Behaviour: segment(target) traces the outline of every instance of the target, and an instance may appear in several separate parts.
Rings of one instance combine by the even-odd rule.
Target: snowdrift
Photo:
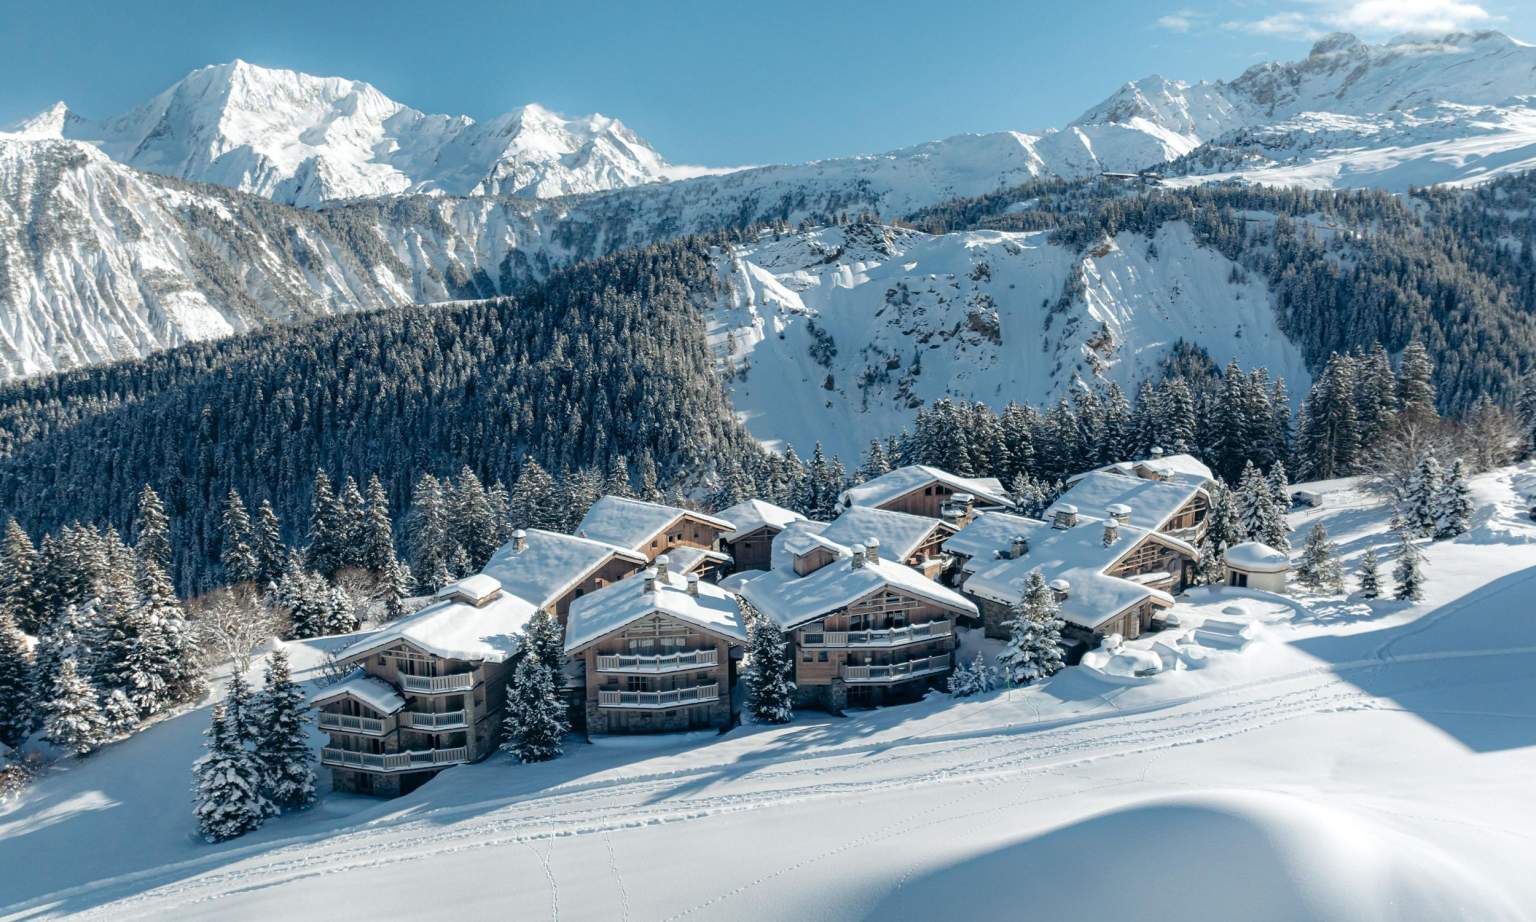
[[[871,920],[948,918],[961,905],[972,918],[1019,918],[1025,906],[1029,918],[1081,918],[1157,920],[1375,920],[1520,919],[1507,898],[1448,855],[1427,844],[1351,815],[1287,796],[1247,791],[1199,794],[1147,801],[1105,812],[939,870],[895,890],[865,916]]]

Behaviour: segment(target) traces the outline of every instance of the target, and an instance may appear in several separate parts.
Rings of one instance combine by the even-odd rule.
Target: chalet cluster
[[[495,750],[505,707],[505,689],[528,619],[542,609],[564,628],[565,684],[575,724],[590,735],[731,727],[741,709],[737,683],[748,636],[747,612],[755,611],[779,627],[792,644],[797,704],[834,709],[913,700],[952,672],[959,624],[999,637],[1033,570],[1040,569],[1059,600],[1070,642],[1082,647],[1111,632],[1130,638],[1152,629],[1193,575],[1209,508],[1210,470],[1191,456],[1155,454],[1145,461],[1116,464],[1077,476],[1040,520],[1013,514],[1012,500],[994,479],[961,477],[920,464],[901,468],[844,491],[836,518],[820,523],[754,498],[713,514],[610,495],[597,500],[572,535],[533,529],[518,531],[480,573],[443,588],[428,606],[341,649],[337,659],[360,669],[315,698],[321,728],[332,736],[321,755],[339,789],[390,794],[408,791],[448,765],[477,760]]]

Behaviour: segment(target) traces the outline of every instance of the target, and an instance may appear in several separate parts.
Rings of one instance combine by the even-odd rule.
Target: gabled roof
[[[1171,479],[1204,487],[1215,481],[1214,474],[1209,467],[1192,455],[1185,453],[1177,453],[1133,461],[1115,462],[1096,470],[1120,474],[1129,477],[1144,477],[1154,469]],[[1067,479],[1070,483],[1086,475],[1081,474]]]
[[[999,512],[981,512],[956,534],[945,540],[943,545],[946,552],[970,558],[966,566],[973,570],[993,560],[995,553],[1010,548],[1014,536],[1023,536],[1029,541],[1037,529],[1049,529],[1047,523],[1036,519]]]
[[[1099,470],[1082,475],[1045,511],[1044,518],[1050,520],[1062,504],[1075,505],[1079,511],[1094,516],[1105,517],[1110,506],[1119,504],[1130,507],[1129,524],[1154,530],[1164,525],[1175,513],[1204,489],[1200,484],[1188,479],[1152,480]]]
[[[791,567],[795,557],[803,556],[819,548],[826,549],[836,556],[848,554],[847,548],[831,540],[822,538],[821,534],[827,527],[827,523],[806,520],[793,523],[774,536],[771,545],[770,568],[775,569]]]
[[[719,512],[718,517],[732,523],[735,527],[731,532],[723,536],[725,541],[735,541],[763,527],[769,527],[779,531],[794,521],[804,521],[806,517],[798,513],[759,499],[754,498],[745,500]]]
[[[536,529],[526,529],[523,550],[517,550],[515,541],[499,547],[482,572],[500,581],[504,590],[525,600],[537,608],[547,608],[613,556],[643,567],[647,562],[646,557],[630,549],[591,539]]]
[[[316,706],[344,697],[352,697],[385,714],[392,714],[404,708],[405,700],[393,686],[378,678],[368,675],[358,674],[317,693],[310,698],[310,704]]]
[[[338,661],[352,660],[400,642],[405,642],[429,654],[443,658],[471,662],[503,662],[519,650],[521,633],[536,609],[533,604],[515,595],[503,591],[479,608],[455,598],[444,598],[415,613],[385,625],[337,654]]]
[[[933,482],[942,483],[956,492],[971,493],[980,504],[987,505],[1010,506],[1011,500],[996,478],[969,478],[955,475],[938,468],[925,465],[907,465],[845,490],[840,496],[840,502],[854,506],[878,506],[904,496]]]
[[[661,532],[684,515],[693,516],[724,531],[731,531],[734,525],[728,520],[700,512],[624,497],[605,495],[593,504],[576,529],[577,534],[590,539],[637,550],[645,546]]]
[[[574,601],[568,614],[565,646],[566,652],[573,652],[630,623],[658,612],[691,623],[706,630],[745,642],[747,638],[745,623],[735,595],[714,585],[701,581],[697,582],[698,596],[687,592],[685,578],[674,571],[657,580],[655,591],[646,591],[646,577],[641,575],[613,583]]]
[[[734,561],[731,556],[722,552],[686,546],[670,548],[667,553],[672,571],[678,574],[686,574],[693,571],[703,562],[708,561],[716,564],[727,565]]]
[[[785,630],[826,615],[882,588],[903,592],[947,609],[970,615],[978,613],[975,605],[967,599],[907,566],[884,558],[854,568],[852,558],[843,557],[804,576],[798,576],[790,569],[773,569],[742,583],[739,592],[750,604]]]
[[[1091,630],[1140,601],[1151,599],[1166,606],[1174,604],[1171,595],[1143,583],[1105,574],[1105,570],[1148,539],[1174,548],[1195,557],[1194,549],[1180,540],[1133,525],[1118,526],[1119,539],[1110,547],[1103,546],[1104,523],[1101,519],[1081,518],[1078,526],[1064,529],[1037,527],[1029,534],[1030,548],[1022,558],[997,560],[988,564],[977,561],[974,574],[964,581],[965,592],[1003,604],[1013,604],[1022,598],[1028,575],[1038,567],[1047,581],[1065,580],[1069,585],[1067,596],[1061,603],[1061,616],[1070,623]]]
[[[880,556],[900,561],[915,553],[930,537],[935,530],[951,528],[940,520],[906,513],[856,505],[846,509],[820,532],[822,538],[846,546],[866,542],[872,537],[880,541]]]

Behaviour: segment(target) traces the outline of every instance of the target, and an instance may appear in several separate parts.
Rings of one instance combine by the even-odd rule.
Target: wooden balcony
[[[713,648],[687,651],[670,654],[648,655],[616,654],[600,654],[596,656],[596,667],[599,672],[657,674],[718,666],[718,649]]]
[[[333,713],[321,711],[318,717],[317,725],[322,730],[378,736],[388,733],[392,728],[388,719],[379,719]]]
[[[639,709],[658,709],[712,702],[719,699],[719,687],[717,682],[692,687],[656,692],[638,692],[615,690],[599,690],[599,706],[610,708]]]
[[[889,648],[951,636],[953,632],[951,623],[947,618],[898,628],[842,632],[826,631],[821,633],[821,643],[803,642],[804,646],[821,647]]]
[[[948,653],[891,664],[859,665],[844,664],[841,668],[841,676],[847,682],[857,684],[873,684],[894,683],[945,672],[951,668],[951,657]]]
[[[401,714],[401,725],[414,729],[432,732],[455,729],[463,729],[468,726],[466,710],[460,710],[438,713],[406,711]]]
[[[462,692],[471,690],[475,684],[475,676],[472,671],[441,676],[418,676],[403,674],[398,675],[399,684],[406,692],[432,694]]]
[[[444,767],[469,762],[467,747],[410,751],[391,753],[367,753],[326,747],[321,750],[321,761],[323,765],[378,772],[411,771]]]

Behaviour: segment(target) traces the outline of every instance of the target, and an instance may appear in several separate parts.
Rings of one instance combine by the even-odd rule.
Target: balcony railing
[[[949,653],[892,664],[856,665],[845,664],[841,668],[841,675],[845,681],[853,683],[891,683],[947,671],[951,665]]]
[[[403,712],[402,717],[403,724],[414,729],[429,730],[461,729],[467,726],[466,711],[461,709],[454,711],[438,713],[424,712]]]
[[[844,632],[826,631],[821,633],[821,643],[805,642],[804,646],[849,647],[895,647],[952,635],[952,624],[946,619],[897,628]]]
[[[387,720],[325,712],[320,712],[318,719],[319,729],[374,735],[384,735],[388,729]]]
[[[398,676],[401,687],[406,691],[416,693],[446,693],[468,691],[474,687],[475,677],[473,672],[468,672],[439,676],[419,676],[402,674]]]
[[[367,753],[326,747],[321,750],[321,760],[324,765],[380,772],[387,772],[426,769],[469,762],[467,747],[410,751],[391,753]]]
[[[717,682],[692,687],[656,692],[608,690],[599,690],[599,707],[657,709],[717,701],[719,697]]]
[[[596,657],[596,667],[599,672],[647,673],[663,673],[716,666],[718,662],[718,648],[705,649],[655,655],[601,654]]]

